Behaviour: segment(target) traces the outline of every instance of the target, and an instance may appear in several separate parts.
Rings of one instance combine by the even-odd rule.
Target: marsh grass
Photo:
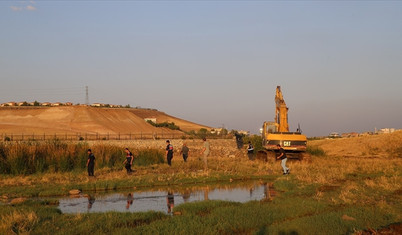
[[[0,226],[0,234],[28,234],[33,230],[35,226],[39,221],[39,219],[36,213],[32,211],[28,212],[27,212],[20,210],[13,210],[13,211],[7,214],[5,214],[1,215]]]
[[[2,174],[21,175],[28,175],[38,173],[51,172],[49,173],[61,172],[84,171],[88,157],[87,150],[90,146],[86,143],[81,143],[63,142],[56,140],[41,142],[30,141],[24,142],[0,142],[0,170]],[[125,156],[124,149],[117,146],[105,144],[99,144],[91,146],[96,158],[96,168],[120,168]],[[164,162],[163,154],[160,150],[147,149],[143,150],[136,150],[135,154],[136,158],[134,164],[141,166],[145,166],[153,164],[159,164]]]

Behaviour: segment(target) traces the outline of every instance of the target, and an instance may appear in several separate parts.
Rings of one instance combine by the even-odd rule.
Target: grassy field
[[[400,132],[389,135],[333,140],[317,140],[309,143],[309,151],[314,154],[311,163],[295,161],[288,162],[292,174],[282,177],[280,162],[263,163],[249,160],[244,157],[215,157],[210,159],[208,172],[203,171],[202,161],[195,157],[185,164],[179,156],[175,156],[173,166],[169,167],[165,164],[146,164],[134,167],[137,171],[132,175],[126,175],[122,165],[110,166],[106,164],[100,169],[95,170],[96,178],[88,178],[84,169],[79,167],[66,171],[47,171],[30,174],[2,174],[0,180],[0,192],[2,203],[0,203],[0,234],[82,234],[86,233],[103,234],[292,234],[373,234],[377,233],[400,234],[402,218],[402,138]],[[57,208],[57,201],[44,198],[37,200],[36,196],[65,195],[72,189],[80,189],[84,191],[169,185],[204,184],[218,181],[229,182],[244,179],[262,179],[273,182],[275,189],[280,192],[272,201],[253,201],[246,203],[239,203],[220,201],[208,201],[188,203],[175,207],[173,216],[158,212],[136,213],[118,213],[62,214]],[[24,203],[10,204],[11,198],[24,197]]]

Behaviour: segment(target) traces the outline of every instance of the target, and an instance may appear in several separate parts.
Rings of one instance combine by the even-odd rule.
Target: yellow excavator
[[[296,132],[289,132],[288,117],[288,112],[289,108],[287,107],[282,94],[280,86],[277,86],[276,91],[275,101],[276,105],[275,114],[275,122],[264,122],[261,133],[263,141],[263,146],[264,150],[257,153],[257,158],[267,159],[275,158],[278,143],[284,149],[286,153],[288,158],[292,158],[301,160],[308,155],[306,153],[307,140],[306,136],[301,134],[301,130],[299,126]]]

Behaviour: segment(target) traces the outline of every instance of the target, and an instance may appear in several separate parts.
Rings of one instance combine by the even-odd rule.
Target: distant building
[[[44,102],[40,105],[43,106],[50,106],[53,105],[49,102]]]
[[[211,129],[210,133],[211,131],[211,134],[215,134],[220,135],[223,129],[224,128],[213,128],[215,129]]]
[[[0,105],[3,107],[12,106],[17,106],[17,103],[15,102],[7,102]]]
[[[238,133],[246,136],[250,135],[250,132],[249,131],[241,130],[239,131],[238,132]]]
[[[121,108],[124,106],[120,105],[110,104],[112,105],[108,105],[112,108]]]
[[[57,103],[52,103],[51,106],[62,106],[63,104],[59,102],[55,102]]]
[[[90,105],[93,107],[103,107],[106,105],[102,103],[94,103]]]
[[[333,132],[329,134],[329,137],[332,138],[337,138],[342,137],[338,134],[340,133],[334,132]]]
[[[74,104],[71,102],[66,102],[65,105],[68,106],[72,106]]]
[[[153,123],[157,123],[157,119],[155,118],[144,118],[145,122],[152,121]]]
[[[387,134],[395,132],[395,128],[383,128],[379,130],[378,133],[381,134]]]
[[[342,133],[341,136],[343,138],[358,137],[359,135],[359,134],[355,132],[352,132],[348,133]]]
[[[369,131],[361,133],[360,132],[359,136],[367,136],[375,134],[372,132],[367,132]]]

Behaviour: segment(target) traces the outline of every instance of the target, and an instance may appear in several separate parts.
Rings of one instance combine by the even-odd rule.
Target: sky
[[[310,137],[327,135],[332,132],[363,132],[383,128],[402,129],[402,1],[128,1],[9,1],[1,0],[0,8],[0,103],[14,101],[67,102],[86,103],[85,87],[89,86],[89,103],[128,104],[133,107],[153,108],[171,115],[208,126],[250,131],[257,134],[264,121],[273,121],[275,114],[275,88],[280,84],[288,109],[290,131],[295,131],[299,123],[304,134]]]

